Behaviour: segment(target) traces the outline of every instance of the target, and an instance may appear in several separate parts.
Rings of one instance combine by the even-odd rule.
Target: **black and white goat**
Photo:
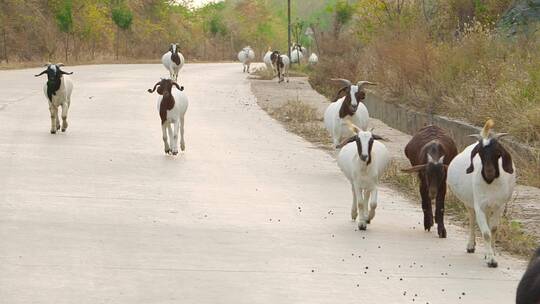
[[[271,61],[275,68],[277,72],[278,78],[278,83],[280,83],[284,81],[286,76],[286,79],[288,83],[289,81],[289,71],[290,61],[288,56],[286,55],[281,55],[279,51],[274,51],[271,55]]]
[[[170,73],[170,78],[177,82],[178,76],[179,72],[182,68],[185,62],[183,55],[179,52],[178,48],[178,44],[171,44],[168,52],[162,56],[162,62],[164,66]]]
[[[338,92],[335,98],[325,111],[324,116],[324,123],[327,130],[330,134],[332,136],[334,147],[338,145],[341,141],[354,135],[347,126],[345,119],[346,118],[350,119],[353,124],[366,131],[369,120],[369,114],[367,108],[362,102],[365,98],[366,94],[364,90],[367,85],[376,85],[368,81],[360,81],[356,84],[352,84],[349,80],[343,79],[331,79],[340,82],[344,85]]]
[[[467,253],[474,253],[476,244],[475,233],[475,220],[479,227],[487,247],[486,258],[488,267],[498,267],[494,251],[495,237],[506,203],[511,199],[516,182],[516,176],[511,155],[502,145],[498,139],[505,134],[495,134],[491,132],[494,122],[490,119],[486,123],[480,134],[473,135],[479,141],[466,147],[464,151],[457,155],[449,165],[447,172],[447,184],[458,199],[463,202],[469,213],[469,224],[470,230],[467,248]]]
[[[67,117],[70,105],[73,88],[73,83],[68,75],[74,74],[71,72],[66,72],[60,69],[63,65],[62,63],[54,64],[48,63],[44,65],[48,68],[35,76],[36,77],[47,74],[48,79],[43,88],[44,93],[48,100],[51,120],[51,126],[50,133],[55,134],[61,128],[61,132],[65,132],[68,126]],[[58,115],[58,107],[62,107],[62,126],[60,126]]]
[[[178,136],[180,132],[180,147],[183,152],[185,150],[184,131],[184,120],[188,105],[188,100],[186,96],[183,92],[184,88],[171,79],[161,79],[152,89],[148,89],[149,94],[157,90],[159,95],[157,106],[160,115],[165,154],[178,155]]]

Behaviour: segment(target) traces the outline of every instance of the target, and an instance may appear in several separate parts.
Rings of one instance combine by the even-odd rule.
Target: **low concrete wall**
[[[460,150],[474,142],[474,139],[467,135],[479,133],[481,128],[472,125],[467,123],[436,115],[430,115],[410,110],[403,106],[385,102],[376,95],[370,94],[365,102],[371,117],[377,118],[393,128],[412,135],[419,129],[425,125],[432,124],[439,126],[449,132]],[[502,141],[514,157],[519,166],[525,160],[529,166],[531,162],[540,166],[540,149],[536,149],[523,144],[509,136],[503,138]]]

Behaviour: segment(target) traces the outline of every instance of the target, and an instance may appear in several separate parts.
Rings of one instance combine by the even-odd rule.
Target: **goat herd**
[[[404,172],[417,173],[420,180],[420,191],[424,216],[424,227],[428,232],[436,222],[438,237],[445,238],[447,234],[444,224],[444,203],[447,185],[464,204],[469,214],[469,237],[466,249],[469,254],[475,252],[475,220],[487,245],[486,258],[488,267],[497,267],[494,251],[494,239],[505,205],[512,195],[516,181],[515,167],[510,154],[498,140],[506,134],[493,132],[494,122],[490,119],[485,124],[480,134],[472,135],[478,140],[458,154],[456,145],[448,133],[439,127],[431,125],[420,129],[405,147],[405,153],[411,164]],[[365,88],[376,84],[368,81],[360,81],[354,84],[344,79],[332,79],[342,85],[333,101],[324,112],[324,123],[338,152],[338,165],[351,184],[353,199],[350,218],[357,221],[360,230],[365,230],[374,217],[378,201],[378,183],[390,161],[389,153],[384,144],[385,139],[368,130],[369,113],[362,101],[366,98]],[[185,150],[184,133],[184,117],[188,107],[188,100],[177,81],[179,72],[185,61],[176,44],[171,44],[169,51],[162,56],[162,63],[170,73],[170,78],[160,80],[148,93],[159,92],[158,109],[161,120],[165,154],[178,155],[178,136],[180,132],[180,149]],[[62,64],[48,64],[44,71],[35,76],[47,75],[48,79],[44,87],[44,92],[48,100],[51,117],[51,133],[55,134],[59,130],[65,132],[68,126],[67,118],[73,86],[69,73],[62,70]],[[540,297],[540,248],[533,258],[518,288],[518,303],[539,303]],[[287,76],[290,63],[288,56],[269,49],[263,58],[267,67],[277,73],[280,83]],[[249,72],[250,66],[255,57],[254,51],[248,46],[238,53],[238,59],[243,64],[244,72]],[[305,50],[301,45],[294,45],[291,55],[296,61],[300,61]],[[314,65],[319,59],[312,53],[309,62]],[[433,221],[432,200],[435,200],[435,217]],[[61,106],[62,125],[57,113]]]

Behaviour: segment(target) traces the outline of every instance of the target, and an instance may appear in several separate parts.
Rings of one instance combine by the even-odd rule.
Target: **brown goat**
[[[401,171],[406,172],[417,172],[420,180],[420,191],[424,216],[424,229],[429,232],[433,224],[432,200],[435,199],[436,210],[435,215],[435,221],[437,225],[438,234],[440,238],[445,238],[447,234],[444,225],[444,203],[446,192],[446,173],[449,164],[457,154],[457,149],[455,143],[445,130],[437,126],[430,125],[422,128],[417,132],[405,147],[405,154],[413,167]]]

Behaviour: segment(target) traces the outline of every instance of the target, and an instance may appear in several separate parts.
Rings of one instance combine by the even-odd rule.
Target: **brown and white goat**
[[[275,51],[271,54],[270,58],[272,63],[277,71],[278,79],[278,83],[280,83],[284,81],[285,77],[287,77],[287,82],[289,82],[289,71],[290,61],[288,56],[286,55],[281,55],[279,51]]]
[[[182,151],[185,151],[184,132],[184,117],[188,107],[188,100],[184,93],[182,92],[184,88],[178,85],[177,83],[170,79],[162,79],[157,83],[156,83],[153,89],[148,89],[149,94],[157,90],[159,96],[157,105],[161,120],[164,148],[165,154],[178,155],[178,136],[180,130],[180,146]],[[173,91],[173,85],[177,90]]]
[[[405,154],[413,167],[407,169],[401,170],[408,173],[417,172],[420,180],[420,192],[424,217],[424,229],[429,232],[433,224],[432,200],[435,200],[435,220],[439,237],[444,239],[447,235],[444,223],[444,204],[446,192],[446,177],[448,165],[457,154],[457,149],[455,143],[445,130],[437,126],[430,125],[420,129],[413,137],[405,147]]]

